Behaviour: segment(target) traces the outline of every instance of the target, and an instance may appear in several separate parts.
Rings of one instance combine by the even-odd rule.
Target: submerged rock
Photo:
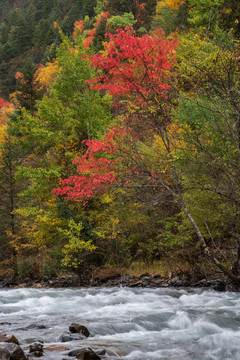
[[[25,328],[27,329],[45,329],[48,327],[44,326],[46,325],[40,324],[32,323],[34,324],[30,324],[30,325]]]
[[[69,331],[72,333],[80,333],[86,337],[89,337],[90,333],[88,329],[83,325],[81,325],[77,323],[72,323],[69,327]]]
[[[75,340],[82,340],[86,338],[83,334],[77,333],[73,333],[75,334],[66,332],[62,334],[58,338],[60,342],[67,342]]]

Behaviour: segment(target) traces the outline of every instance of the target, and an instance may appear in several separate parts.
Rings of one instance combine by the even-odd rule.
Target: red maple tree
[[[134,95],[140,103],[152,96],[158,97],[158,100],[165,98],[168,94],[170,87],[170,79],[173,75],[172,70],[175,60],[174,51],[178,42],[176,39],[172,40],[165,39],[163,32],[159,31],[154,37],[147,35],[140,37],[136,37],[133,29],[128,28],[118,30],[115,34],[106,34],[110,41],[104,44],[104,51],[96,54],[91,59],[91,65],[97,69],[102,69],[103,73],[97,77],[89,81],[94,89],[101,90],[107,90],[113,97],[117,97],[121,95]]]
[[[128,113],[121,127],[113,128],[105,134],[102,141],[90,140],[84,141],[88,148],[84,155],[74,160],[77,167],[77,174],[59,182],[61,186],[53,191],[56,195],[62,195],[71,200],[85,202],[89,199],[107,190],[121,181],[124,173],[126,177],[124,182],[126,185],[128,174],[141,173],[137,166],[129,170],[123,171],[124,162],[122,157],[121,144],[122,136],[126,136],[126,125],[132,137],[141,138],[135,125],[131,127],[131,122],[140,121],[142,127],[147,127],[147,121],[152,127],[152,132],[156,127],[156,122],[162,126],[167,126],[169,119],[162,113],[169,110],[167,104],[172,87],[171,84],[173,76],[174,52],[178,41],[165,39],[162,32],[153,37],[146,35],[142,37],[136,37],[132,29],[128,28],[124,30],[120,30],[114,34],[107,34],[109,42],[105,44],[104,51],[95,55],[91,58],[91,65],[98,69],[103,70],[101,74],[92,80],[88,81],[95,90],[103,90],[112,95],[115,103],[120,99],[127,102],[126,108]]]

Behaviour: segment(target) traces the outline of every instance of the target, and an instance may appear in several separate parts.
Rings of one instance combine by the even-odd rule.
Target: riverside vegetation
[[[193,277],[195,283],[209,276],[223,276],[238,286],[240,281],[240,100],[239,36],[240,5],[238,0],[154,0],[119,0],[37,1],[2,1],[0,17],[0,151],[0,277],[23,280],[27,278],[37,279],[72,272],[87,278],[101,269],[110,268],[121,273],[132,272],[136,264],[143,264],[146,272],[155,264],[157,270],[151,271],[164,275],[170,273]]]

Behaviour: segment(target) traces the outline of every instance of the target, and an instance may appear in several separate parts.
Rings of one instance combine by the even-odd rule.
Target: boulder
[[[39,342],[38,342],[31,344],[29,347],[29,353],[35,352],[38,351],[43,352],[43,344]]]
[[[9,351],[1,346],[0,347],[0,359],[3,360],[10,360],[10,355]]]
[[[0,342],[14,343],[19,345],[18,339],[13,335],[11,334],[0,333]]]
[[[71,350],[67,355],[71,357],[75,357],[80,353],[85,350],[87,349],[85,348],[79,348],[77,349]]]
[[[95,352],[90,348],[81,348],[73,350],[68,353],[68,356],[74,356],[78,359],[83,360],[101,360],[101,357]]]
[[[78,359],[83,360],[101,360],[100,356],[97,355],[93,350],[89,348],[90,349],[85,349],[75,357]]]
[[[39,357],[43,356],[43,344],[39,342],[36,342],[32,344],[29,347],[29,353],[32,355],[30,356]]]
[[[0,343],[0,347],[4,348],[6,350],[10,353],[10,356],[11,360],[27,360],[27,357],[22,349],[19,345],[12,343]]]
[[[83,325],[76,323],[72,323],[69,327],[69,331],[72,333],[80,333],[84,335],[85,337],[89,337],[90,333],[88,329]]]

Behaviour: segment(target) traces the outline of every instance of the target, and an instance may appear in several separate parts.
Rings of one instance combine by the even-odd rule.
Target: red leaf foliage
[[[6,108],[10,107],[10,103],[5,100],[2,98],[0,98],[0,110],[2,108]]]
[[[118,174],[118,170],[120,165],[120,161],[117,155],[117,138],[121,135],[125,135],[125,130],[120,128],[115,127],[110,129],[109,133],[106,133],[102,141],[96,140],[83,140],[88,149],[82,157],[78,157],[73,161],[77,168],[77,174],[66,179],[60,181],[61,187],[54,189],[53,193],[64,196],[69,200],[85,202],[89,199],[108,190],[112,185],[114,183],[120,181]]]
[[[121,29],[114,34],[106,34],[109,38],[109,42],[105,44],[105,51],[95,54],[91,59],[91,65],[97,69],[102,69],[103,73],[94,79],[88,81],[95,90],[107,90],[112,96],[117,97],[121,95],[135,95],[140,102],[153,95],[162,98],[166,97],[171,87],[168,82],[172,76],[171,70],[175,61],[174,56],[174,51],[178,42],[176,39],[172,40],[164,39],[162,31],[158,35],[153,37],[148,35],[141,37],[136,37],[134,31],[130,28],[125,28],[125,30]]]

